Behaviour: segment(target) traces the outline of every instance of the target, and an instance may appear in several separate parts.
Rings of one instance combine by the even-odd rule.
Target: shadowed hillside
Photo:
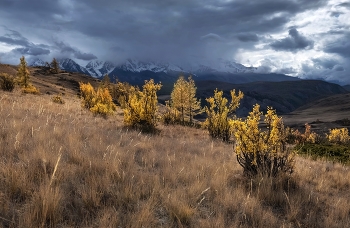
[[[238,115],[246,116],[251,109],[251,108],[255,103],[259,103],[264,111],[269,106],[270,106],[276,109],[278,113],[283,114],[291,112],[304,105],[315,100],[336,94],[343,94],[348,92],[339,85],[316,80],[299,80],[297,81],[269,82],[257,82],[242,84],[232,84],[213,81],[201,81],[197,82],[198,92],[199,96],[203,99],[212,95],[215,88],[217,88],[224,91],[227,97],[231,89],[241,90],[245,95],[240,107],[237,111]]]

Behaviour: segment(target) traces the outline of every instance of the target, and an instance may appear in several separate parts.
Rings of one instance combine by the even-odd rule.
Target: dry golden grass
[[[24,95],[17,91],[10,93],[0,91],[0,227],[347,227],[350,222],[350,172],[348,167],[326,162],[297,158],[295,172],[290,178],[284,177],[274,179],[263,177],[248,179],[242,176],[242,170],[236,161],[232,149],[232,145],[210,139],[206,131],[180,126],[158,126],[161,132],[157,135],[145,134],[123,128],[121,109],[116,115],[106,119],[93,116],[89,111],[82,109],[78,98],[66,96],[64,105],[54,103],[48,95]]]

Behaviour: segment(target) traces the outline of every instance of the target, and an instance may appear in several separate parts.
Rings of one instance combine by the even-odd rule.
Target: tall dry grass
[[[292,176],[274,179],[263,177],[248,179],[242,176],[242,170],[236,161],[232,149],[232,145],[210,139],[206,131],[179,126],[158,126],[161,132],[157,135],[145,134],[123,128],[121,110],[114,116],[107,119],[95,117],[87,111],[81,108],[79,99],[74,97],[65,97],[66,103],[62,105],[52,102],[50,96],[23,95],[18,91],[14,93],[0,92],[0,227],[347,227],[350,222],[350,172],[348,167],[330,163],[297,158],[296,171]]]

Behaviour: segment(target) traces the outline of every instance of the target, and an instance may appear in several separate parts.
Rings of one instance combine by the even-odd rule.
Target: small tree
[[[154,130],[157,120],[156,115],[158,108],[157,103],[158,105],[157,92],[161,89],[161,84],[155,84],[152,78],[150,81],[146,81],[142,88],[142,91],[136,91],[129,95],[128,101],[124,110],[124,123],[129,126],[135,127],[150,131]]]
[[[185,120],[186,116],[189,116],[189,121],[192,125],[193,121],[193,116],[199,114],[203,112],[203,110],[201,107],[200,101],[196,97],[196,88],[194,80],[190,77],[189,77],[187,82],[182,75],[179,78],[174,85],[173,92],[172,90],[171,96],[171,100],[169,104],[170,108],[172,108],[177,109],[180,114],[182,124],[185,124]],[[171,111],[173,112],[169,112],[166,114],[175,113],[175,112]]]
[[[174,87],[171,93],[171,106],[176,109],[179,110],[182,122],[184,125],[185,119],[185,112],[188,105],[188,99],[190,95],[189,94],[187,83],[183,76],[180,76],[179,78],[174,85]]]
[[[286,149],[286,131],[281,117],[278,117],[274,109],[268,108],[264,121],[267,127],[267,130],[261,130],[259,127],[259,123],[261,118],[262,112],[259,111],[260,107],[257,103],[253,108],[246,120],[237,119],[230,121],[230,123],[235,140],[235,145],[234,150],[236,154],[238,163],[242,166],[246,175],[251,176],[261,175],[276,176],[280,173],[293,173],[294,165],[293,153],[292,153]]]
[[[18,82],[21,87],[28,88],[30,85],[30,73],[27,67],[27,63],[24,56],[23,55],[20,59],[20,62],[19,67],[17,72]]]
[[[39,90],[30,83],[30,73],[27,67],[27,63],[24,56],[23,55],[20,59],[20,62],[17,73],[17,82],[22,88],[22,92],[24,93],[39,94]]]
[[[206,99],[208,104],[205,108],[205,110],[207,117],[204,123],[204,127],[208,129],[210,136],[214,138],[219,138],[227,142],[230,138],[231,133],[230,129],[230,125],[229,123],[230,117],[235,111],[239,107],[240,101],[243,97],[243,94],[240,90],[236,96],[235,90],[230,90],[231,97],[231,101],[229,104],[227,99],[223,96],[223,91],[218,91],[217,88],[214,92],[214,96]]]
[[[191,78],[193,77],[189,77],[188,80],[187,84],[188,92],[188,109],[191,125],[193,122],[193,116],[200,114],[204,111],[201,106],[201,101],[196,98],[196,92],[197,88],[193,79]]]
[[[58,61],[54,58],[53,59],[50,65],[52,69],[51,70],[52,73],[57,74],[60,72],[60,69]]]
[[[100,87],[104,88],[108,88],[109,90],[110,84],[111,84],[110,79],[107,73],[103,78],[100,84]]]

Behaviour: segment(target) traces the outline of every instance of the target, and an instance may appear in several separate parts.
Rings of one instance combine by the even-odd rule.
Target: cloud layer
[[[0,60],[18,61],[19,55],[38,56],[44,58],[61,57],[65,56],[77,59],[82,62],[98,58],[118,63],[126,58],[133,58],[171,61],[177,63],[188,63],[198,62],[210,64],[221,58],[259,67],[262,71],[283,72],[302,77],[317,77],[322,78],[336,77],[344,82],[350,63],[349,22],[350,6],[346,0],[228,0],[148,0],[131,0],[127,1],[117,0],[60,0],[56,1],[36,0],[31,1],[19,0],[14,1],[2,0],[0,4]],[[334,64],[332,68],[321,62],[315,59],[327,59]]]

